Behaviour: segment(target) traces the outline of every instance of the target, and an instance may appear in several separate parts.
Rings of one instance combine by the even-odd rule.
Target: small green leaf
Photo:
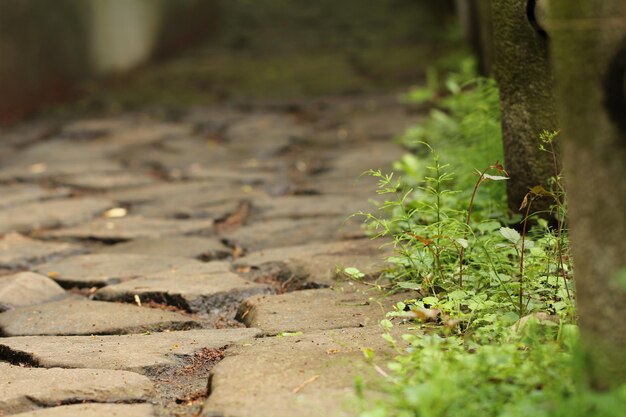
[[[406,289],[416,290],[418,291],[422,289],[422,287],[420,284],[412,282],[401,282],[397,284],[398,287]]]
[[[349,267],[344,269],[344,273],[350,277],[354,279],[360,279],[366,276],[364,275],[366,274],[362,273],[359,269],[353,267]]]
[[[456,242],[460,244],[464,249],[467,249],[469,245],[469,243],[467,239],[463,239],[459,238],[460,239],[456,239]]]
[[[380,321],[381,328],[382,327],[386,330],[393,328],[393,324],[390,320],[386,319],[384,319]]]
[[[509,178],[505,176],[498,176],[487,174],[483,174],[483,178],[491,180],[496,181],[508,180]]]
[[[521,235],[514,229],[505,227],[501,227],[500,230],[500,234],[506,239],[515,244],[519,243],[521,240]]]
[[[303,334],[303,332],[281,332],[277,334],[277,337],[288,337],[299,336]]]

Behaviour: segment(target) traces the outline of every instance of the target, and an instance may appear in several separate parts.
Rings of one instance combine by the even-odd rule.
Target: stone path
[[[381,273],[390,248],[367,239],[359,219],[348,216],[360,210],[375,210],[368,200],[375,196],[375,180],[358,176],[370,168],[386,168],[402,154],[391,140],[415,120],[391,96],[375,96],[356,98],[330,98],[268,106],[195,108],[169,119],[139,112],[101,119],[35,123],[21,142],[18,130],[10,132],[12,140],[3,147],[0,174],[0,416],[268,416],[350,416],[356,377],[365,379],[384,368],[385,359],[394,353],[382,338],[378,322],[392,303],[404,298],[402,294],[385,298],[373,283]],[[342,271],[346,267],[356,267],[364,273],[364,283],[349,280]],[[365,360],[364,349],[377,351],[374,362]]]

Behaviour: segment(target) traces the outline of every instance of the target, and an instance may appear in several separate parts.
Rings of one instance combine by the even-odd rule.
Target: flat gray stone
[[[119,172],[105,172],[85,173],[63,176],[55,180],[55,182],[67,186],[89,190],[103,191],[105,190],[125,188],[135,187],[152,184],[157,181],[153,178],[144,174],[134,173],[121,171]]]
[[[258,328],[266,335],[274,335],[284,332],[307,332],[319,330],[372,326],[384,319],[386,312],[391,310],[395,302],[410,298],[410,294],[399,294],[389,297],[374,288],[351,283],[332,289],[315,289],[298,291],[272,296],[260,295],[249,298],[241,306],[237,314],[237,318],[248,326]]]
[[[200,233],[210,233],[213,229],[213,220],[209,219],[197,220],[178,220],[145,218],[140,216],[129,216],[118,218],[101,218],[75,226],[41,233],[37,236],[52,238],[91,239],[110,241],[122,241],[141,238],[155,238],[164,236]]]
[[[136,205],[131,208],[134,214],[150,218],[183,219],[201,220],[206,219],[211,219],[215,220],[224,218],[236,210],[241,203],[240,199],[235,198],[231,200],[218,203],[213,203],[203,204],[205,198],[200,196],[189,196],[179,201],[175,199],[166,199],[162,201]]]
[[[107,196],[121,204],[131,205],[133,212],[149,217],[184,218],[219,218],[231,211],[243,200],[250,200],[267,195],[266,194],[247,185],[236,184],[220,179],[208,181],[183,183],[156,184],[135,189],[108,192]]]
[[[344,216],[339,217],[310,219],[279,219],[255,222],[244,226],[233,232],[224,234],[224,238],[230,242],[252,251],[275,247],[286,247],[311,243],[364,237],[364,232],[357,221],[346,221]]]
[[[11,362],[18,360],[47,368],[59,367],[68,368],[82,368],[128,370],[144,374],[149,374],[165,367],[174,367],[180,365],[185,357],[191,356],[202,349],[220,349],[237,341],[251,339],[260,334],[257,329],[240,328],[236,329],[204,330],[192,330],[133,335],[105,336],[39,336],[0,338],[0,359]]]
[[[177,178],[181,178],[199,180],[219,180],[239,184],[253,185],[264,184],[277,180],[275,173],[265,172],[255,169],[235,169],[227,167],[215,167],[215,164],[210,164],[194,163],[178,169],[178,173],[172,170],[169,174]]]
[[[35,271],[47,276],[66,286],[73,286],[88,287],[110,285],[160,272],[178,271],[184,268],[191,269],[195,271],[221,272],[229,269],[229,267],[220,262],[215,264],[205,263],[195,260],[185,258],[129,254],[91,254],[75,256],[58,261],[47,263],[36,267]]]
[[[45,276],[30,272],[23,272],[11,275],[0,276],[0,312],[16,307],[34,305],[61,298],[66,295],[65,291],[56,282]]]
[[[224,245],[219,239],[190,236],[174,236],[165,238],[144,238],[109,246],[105,246],[100,252],[104,253],[121,254],[138,254],[156,256],[171,256],[200,259],[206,261],[221,259],[231,255],[231,249]]]
[[[20,152],[5,165],[0,171],[0,180],[7,180],[16,179],[30,181],[82,173],[119,171],[124,168],[119,162],[108,159],[112,151],[103,146],[87,141],[83,142],[67,139],[57,139],[36,144]]]
[[[0,186],[0,195],[3,196],[0,202],[0,208],[6,208],[6,207],[38,201],[68,196],[70,190],[67,188],[61,188],[47,189],[36,185],[32,185],[12,184],[14,185]]]
[[[228,126],[224,133],[224,137],[228,140],[228,147],[238,153],[243,153],[263,157],[274,156],[285,150],[296,140],[304,137],[309,133],[304,126],[296,123],[295,118],[287,115],[266,113],[250,115],[234,122]]]
[[[381,337],[382,330],[378,326],[333,330],[286,337],[266,337],[235,346],[227,350],[226,357],[212,370],[211,393],[205,404],[202,416],[219,415],[225,417],[308,417],[331,416],[346,417],[358,414],[345,406],[356,399],[354,385],[357,376],[368,382],[379,378],[372,364],[365,361],[362,349],[367,348],[375,351],[374,362],[382,369],[386,369],[386,364],[395,353]],[[365,396],[373,395],[366,390]]]
[[[322,217],[339,217],[343,216],[347,217],[361,210],[366,210],[373,207],[365,200],[360,200],[356,199],[351,196],[327,195],[301,196],[287,195],[289,196],[271,197],[253,200],[253,218],[262,220],[275,219],[296,219]]]
[[[76,417],[92,417],[96,416],[117,417],[155,417],[153,406],[149,404],[110,404],[87,403],[83,404],[76,404],[42,409],[34,411],[16,414],[12,417],[65,417],[69,416]]]
[[[111,202],[104,199],[87,197],[81,198],[53,200],[31,203],[10,207],[0,211],[0,234],[5,234],[12,231],[22,232],[45,228],[50,228],[62,226],[68,226],[80,223],[90,219],[101,213],[112,206]]]
[[[84,251],[80,246],[67,243],[47,242],[32,239],[17,233],[9,233],[0,239],[0,267],[7,269],[20,269],[27,268],[35,264],[61,257],[80,253]]]
[[[158,143],[173,139],[176,140],[189,136],[192,132],[191,126],[184,124],[160,122],[153,120],[135,122],[131,128],[117,129],[108,133],[97,140],[92,142],[96,145],[104,146],[117,151],[124,151],[126,147],[131,146],[151,144]]]
[[[362,278],[367,280],[377,278],[388,266],[385,259],[392,254],[392,246],[384,244],[384,240],[359,239],[336,242],[318,243],[288,247],[272,248],[250,253],[234,262],[234,269],[252,281],[289,281],[296,286],[303,283],[313,283],[321,285],[331,285],[339,279],[345,278],[344,269],[349,267],[356,268],[365,275]]]
[[[133,125],[132,121],[127,118],[117,117],[113,118],[96,118],[75,120],[64,125],[59,133],[59,136],[74,139],[87,139],[92,140],[111,135],[121,131],[127,131],[131,130]]]
[[[118,284],[105,287],[96,292],[95,298],[100,300],[134,302],[135,294],[143,301],[154,301],[176,306],[192,312],[206,313],[233,312],[243,300],[253,295],[272,292],[271,286],[250,282],[231,272],[201,273],[183,270],[173,272],[153,274],[149,276]]]
[[[77,402],[135,402],[147,400],[153,392],[153,385],[147,377],[132,372],[120,371],[84,369],[56,369],[28,368],[0,363],[0,410],[7,414],[11,414],[30,411],[43,407],[53,407],[59,404]]]
[[[65,335],[76,335],[121,334],[142,333],[147,331],[180,330],[201,327],[196,320],[183,314],[125,304],[101,302],[72,297],[57,301],[29,307],[19,307],[0,314],[0,335],[6,336]]]

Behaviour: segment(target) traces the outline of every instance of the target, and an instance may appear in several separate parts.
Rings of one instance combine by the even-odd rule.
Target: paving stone
[[[148,175],[121,171],[122,172],[107,172],[85,173],[63,176],[54,181],[60,184],[83,189],[100,191],[112,189],[124,188],[128,188],[152,184],[157,181]]]
[[[349,267],[356,268],[365,276],[361,278],[368,280],[377,278],[387,267],[385,259],[393,253],[391,245],[383,245],[386,241],[366,239],[359,239],[336,242],[322,243],[313,243],[305,245],[265,249],[257,252],[253,252],[235,261],[233,265],[236,271],[252,281],[266,282],[270,281],[279,282],[287,290],[310,286],[315,287],[333,285],[338,278],[345,278],[344,269]]]
[[[250,200],[266,194],[249,186],[243,186],[218,180],[205,182],[158,184],[131,190],[114,191],[107,194],[110,198],[122,204],[127,204],[132,206],[134,212],[151,217],[199,218],[220,218],[227,214],[243,200]]]
[[[117,417],[155,417],[156,415],[153,410],[153,406],[149,404],[110,404],[87,403],[83,404],[77,404],[47,408],[34,411],[16,414],[12,417],[65,417],[69,416],[76,417],[92,417],[96,416]]]
[[[124,241],[141,238],[155,238],[174,235],[196,234],[203,233],[211,233],[213,229],[213,219],[191,220],[156,219],[139,216],[128,216],[119,218],[100,218],[72,227],[38,233],[37,237],[80,239],[93,239],[114,242]]]
[[[134,302],[134,297],[138,296],[142,301],[154,301],[176,306],[191,312],[218,314],[225,311],[233,314],[241,302],[252,295],[272,292],[271,286],[253,283],[231,272],[198,273],[188,272],[184,270],[167,273],[157,273],[149,276],[118,284],[105,287],[96,292],[95,298],[101,300]]]
[[[345,407],[350,401],[356,399],[354,385],[357,376],[366,381],[381,377],[375,375],[373,364],[365,362],[362,349],[367,348],[375,351],[374,364],[386,370],[386,363],[395,353],[382,338],[380,326],[334,330],[287,337],[266,337],[235,346],[227,350],[226,357],[212,370],[211,394],[207,400],[202,415],[206,416],[241,417],[306,417],[333,416],[344,417],[356,415],[355,411]],[[372,394],[366,390],[365,396]]]
[[[0,363],[0,409],[6,414],[11,414],[35,410],[42,407],[52,407],[66,403],[95,402],[135,402],[147,400],[153,392],[153,385],[147,377],[132,372],[105,370],[79,369],[58,369],[27,368]]]
[[[79,297],[70,297],[62,300],[29,307],[19,307],[0,314],[0,335],[5,336],[68,335],[94,335],[142,333],[148,331],[175,330],[181,330],[201,327],[196,320],[182,314],[131,305],[87,300]]]
[[[33,119],[29,119],[20,124],[0,128],[0,137],[2,138],[3,148],[13,146],[24,147],[40,141],[44,140],[54,134],[58,129],[58,123],[53,120],[47,120],[41,119],[37,120]]]
[[[0,181],[16,180],[25,181],[33,181],[54,178],[67,175],[92,173],[97,172],[118,172],[122,169],[122,165],[116,161],[100,159],[96,160],[78,159],[71,161],[63,161],[47,160],[44,156],[37,162],[26,162],[24,163],[14,162],[0,169]],[[59,150],[54,151],[59,153]]]
[[[112,150],[116,149],[91,141],[79,141],[71,139],[56,139],[36,144],[23,150],[8,162],[0,171],[0,179],[6,180],[10,179],[33,180],[80,173],[89,173],[107,171],[119,171],[123,168],[119,162],[111,160]]]
[[[346,221],[345,215],[340,217],[311,219],[280,219],[254,222],[229,233],[222,235],[226,240],[249,250],[254,251],[267,248],[300,245],[307,243],[359,238],[364,236],[364,232],[356,220]]]
[[[229,142],[229,148],[236,152],[247,153],[264,157],[276,155],[288,148],[291,143],[296,139],[304,137],[308,134],[307,130],[301,125],[295,122],[295,119],[287,115],[275,114],[268,114],[262,114],[250,115],[229,125],[225,131],[224,136]]]
[[[104,118],[82,119],[73,121],[66,124],[62,127],[59,133],[60,137],[75,139],[85,139],[92,140],[113,134],[117,132],[130,129],[133,125],[133,121],[127,117],[115,117],[113,118]]]
[[[390,141],[397,136],[402,134],[410,127],[418,123],[421,117],[407,113],[405,106],[395,106],[378,106],[370,111],[363,111],[350,115],[345,127],[348,138],[353,140],[362,138],[369,139]]]
[[[31,202],[68,196],[70,190],[67,188],[60,188],[48,189],[35,185],[13,184],[15,185],[0,186],[0,194],[2,198],[0,202],[0,208],[4,208],[17,205]]]
[[[186,267],[195,270],[207,271],[211,272],[228,270],[222,262],[215,265],[181,257],[171,257],[130,254],[88,254],[67,258],[63,260],[47,263],[36,267],[35,271],[48,276],[65,286],[96,287],[123,282],[159,272],[176,271]]]
[[[272,296],[260,295],[249,298],[240,307],[236,316],[248,326],[258,328],[266,335],[274,335],[284,332],[306,332],[331,329],[372,326],[378,324],[380,320],[384,319],[386,312],[391,310],[395,302],[410,298],[410,294],[399,294],[389,297],[374,288],[350,283],[331,289],[314,289],[298,291]]]
[[[111,145],[116,145],[118,150],[123,149],[128,145],[151,144],[169,140],[177,140],[189,136],[192,132],[192,127],[186,124],[161,122],[153,120],[138,121],[135,126],[129,129],[121,129],[104,136],[93,143],[96,145],[106,144],[111,150]]]
[[[289,219],[295,219],[321,217],[338,217],[343,216],[347,217],[361,210],[367,210],[373,207],[366,201],[355,199],[351,196],[327,195],[305,196],[297,196],[289,195],[276,197],[260,198],[253,200],[253,218],[262,220],[288,218]]]
[[[231,255],[231,249],[224,245],[219,239],[190,236],[174,236],[165,238],[144,238],[109,246],[105,246],[100,252],[104,253],[127,254],[138,254],[156,256],[171,256],[200,259],[206,261],[221,259]]]
[[[347,149],[343,152],[335,152],[339,154],[329,162],[328,170],[312,177],[304,184],[307,189],[316,190],[324,194],[335,194],[359,196],[363,199],[374,197],[377,188],[377,179],[363,174],[371,169],[376,170],[380,169],[384,172],[389,172],[394,161],[399,160],[405,152],[398,146],[384,142],[369,142],[356,148]]]
[[[0,268],[13,269],[26,268],[38,263],[56,258],[80,253],[84,251],[80,246],[67,243],[47,242],[32,239],[17,233],[9,233],[0,239]]]
[[[22,272],[17,274],[0,276],[0,312],[19,306],[26,306],[38,304],[64,297],[66,294],[62,287],[48,277],[30,272]]]
[[[80,223],[94,217],[112,206],[111,202],[107,200],[99,198],[76,198],[72,199],[52,200],[26,204],[10,207],[0,211],[0,235],[13,231],[21,232],[44,228],[49,228],[61,226],[68,226]]]
[[[208,140],[198,137],[187,137],[152,145],[146,145],[132,146],[125,149],[119,156],[122,161],[128,166],[136,168],[157,167],[166,172],[171,170],[182,169],[190,165],[198,163],[216,164],[227,161],[234,161],[238,159],[235,154],[231,153],[229,149],[213,140]],[[180,178],[173,174],[173,178]]]
[[[192,330],[133,335],[103,336],[35,336],[0,338],[0,359],[11,362],[26,362],[40,367],[51,368],[55,367],[127,370],[149,375],[160,371],[164,367],[180,366],[184,359],[205,348],[220,349],[237,341],[251,339],[259,335],[258,329],[238,328],[236,329],[204,330]]]
[[[393,253],[393,247],[383,240],[359,239],[353,240],[325,243],[315,243],[297,246],[272,248],[250,253],[235,261],[233,265],[236,271],[253,281],[267,281],[269,277],[282,282],[289,280],[295,286],[307,282],[322,285],[332,285],[339,278],[344,278],[342,270],[349,267],[356,268],[365,275],[361,278],[368,280],[376,278],[388,267],[385,259]]]
[[[234,169],[228,164],[222,167],[217,167],[212,163],[203,164],[201,163],[193,163],[178,169],[178,172],[169,172],[175,178],[181,178],[197,180],[218,180],[225,181],[237,184],[254,185],[269,183],[277,180],[275,173],[262,171],[255,169]]]

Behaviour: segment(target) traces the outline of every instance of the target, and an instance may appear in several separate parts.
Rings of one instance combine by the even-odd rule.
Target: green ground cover
[[[390,373],[381,371],[381,379],[376,388],[382,394],[375,401],[362,396],[360,417],[364,417],[613,416],[622,415],[626,401],[626,386],[604,394],[592,393],[580,381],[578,371],[583,360],[578,347],[572,261],[570,257],[566,215],[567,205],[561,173],[555,171],[548,188],[534,187],[520,204],[520,213],[507,215],[504,184],[508,175],[503,165],[497,88],[493,80],[475,78],[471,61],[463,61],[458,71],[441,80],[434,70],[430,71],[428,86],[408,92],[406,99],[415,105],[430,103],[434,108],[420,125],[408,130],[400,140],[412,151],[396,164],[396,176],[373,171],[369,173],[379,179],[379,193],[387,198],[375,213],[363,213],[374,235],[391,237],[395,248],[387,277],[395,290],[411,290],[415,296],[398,304],[380,324],[386,331],[383,336],[398,347],[398,356],[389,365]],[[537,140],[537,146],[551,154],[559,132],[544,132]],[[550,213],[535,213],[532,204],[541,198],[551,201]],[[400,325],[403,330],[402,343],[392,337],[389,330]],[[357,381],[357,394],[362,392],[361,382]]]

